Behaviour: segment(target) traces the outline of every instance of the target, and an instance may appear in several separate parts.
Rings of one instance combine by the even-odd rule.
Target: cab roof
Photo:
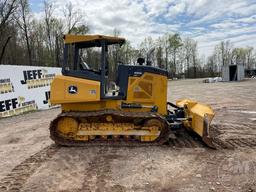
[[[68,35],[64,35],[63,39],[64,39],[65,44],[82,43],[85,43],[92,44],[99,41],[104,40],[106,41],[107,45],[116,44],[123,44],[125,41],[125,39],[120,37],[109,36],[101,35],[74,35],[66,34]]]

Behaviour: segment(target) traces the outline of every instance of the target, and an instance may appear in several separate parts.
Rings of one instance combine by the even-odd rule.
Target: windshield
[[[77,47],[73,44],[68,44],[66,45],[65,46],[65,51],[66,55],[65,56],[65,69],[68,70],[76,71],[87,70],[99,71],[100,70],[101,62],[101,47],[85,48],[79,48]]]
[[[96,71],[98,71],[100,70],[101,56],[101,48],[97,47],[93,47],[95,48],[83,48],[79,49],[79,59],[78,59],[80,67],[80,70],[84,70],[88,69]]]
[[[101,71],[101,62],[103,61],[102,54],[102,47],[79,47],[79,45],[75,44],[66,44],[65,47],[65,53],[66,51],[65,60],[65,70],[72,71],[86,71],[84,70],[100,73]],[[118,65],[119,65],[124,58],[120,58],[119,56],[121,51],[120,49],[120,45],[118,44],[114,44],[116,45],[110,45],[105,47],[105,52],[104,50],[105,55],[104,60],[105,58],[105,69],[106,74],[105,74],[108,78],[108,80],[114,81],[116,78],[116,73]]]

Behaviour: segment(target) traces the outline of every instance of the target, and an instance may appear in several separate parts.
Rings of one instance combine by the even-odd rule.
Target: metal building
[[[225,81],[240,81],[244,79],[245,75],[245,70],[243,65],[231,65],[227,66],[223,66],[222,69],[222,80]]]

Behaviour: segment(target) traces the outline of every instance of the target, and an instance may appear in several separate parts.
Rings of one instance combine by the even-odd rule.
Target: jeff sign
[[[39,109],[48,109],[50,106],[49,100],[50,96],[50,85],[55,75],[62,73],[60,68],[41,67],[6,65],[0,65],[0,118]]]

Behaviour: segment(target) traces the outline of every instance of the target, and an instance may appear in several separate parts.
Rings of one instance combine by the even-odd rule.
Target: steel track
[[[140,146],[157,145],[161,145],[167,142],[169,138],[170,128],[169,130],[168,125],[164,117],[156,113],[146,112],[133,112],[135,113],[121,111],[111,110],[100,110],[102,111],[82,112],[66,112],[62,113],[55,119],[51,122],[50,127],[50,137],[54,140],[56,144],[60,145],[69,146],[93,146],[97,145],[126,146]],[[111,140],[111,139],[106,140],[100,139],[95,139],[92,141],[77,141],[65,138],[58,134],[57,129],[57,124],[59,119],[63,117],[71,117],[77,119],[86,118],[88,119],[96,117],[103,117],[107,115],[111,115],[114,118],[119,120],[119,122],[132,122],[136,119],[146,120],[154,118],[160,121],[165,125],[159,136],[155,141],[151,142],[141,142],[134,139],[118,139],[120,140],[115,139]]]

